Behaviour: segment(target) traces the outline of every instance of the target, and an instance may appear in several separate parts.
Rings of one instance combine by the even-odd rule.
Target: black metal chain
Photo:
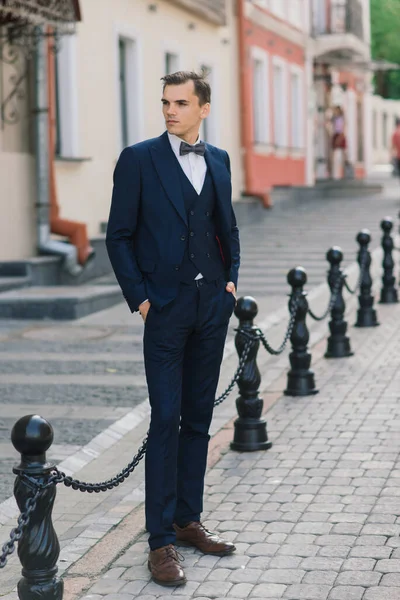
[[[345,273],[344,275],[344,285],[346,289],[351,295],[355,295],[358,291],[361,285],[364,274],[365,266],[366,266],[364,260],[360,265],[360,270],[358,279],[356,285],[354,289],[351,288],[347,282],[346,277]]]
[[[321,316],[317,316],[311,309],[309,306],[308,310],[308,314],[316,321],[323,321],[330,313],[337,300],[340,288],[341,288],[342,282],[345,279],[343,274],[339,274],[333,288],[328,306],[325,312]]]
[[[7,563],[8,557],[14,553],[16,544],[21,538],[25,529],[29,523],[32,512],[36,510],[37,502],[42,490],[40,487],[36,487],[34,494],[27,499],[25,508],[18,518],[17,525],[11,532],[8,540],[2,547],[2,552],[0,556],[0,569],[5,567]]]
[[[9,540],[3,545],[0,557],[0,568],[4,568],[7,563],[7,557],[14,552],[16,543],[21,539],[24,530],[29,523],[31,513],[36,509],[38,498],[49,487],[62,483],[67,487],[83,492],[94,493],[104,492],[118,486],[126,479],[130,476],[145,455],[147,447],[148,433],[133,460],[119,473],[111,479],[104,482],[96,483],[88,483],[73,478],[60,471],[56,468],[52,471],[52,475],[47,479],[46,483],[42,483],[30,476],[24,473],[21,474],[21,478],[29,483],[30,486],[34,488],[34,494],[28,498],[24,511],[23,510],[17,520],[18,526],[11,531]],[[257,336],[251,336],[246,343],[237,369],[231,382],[225,391],[214,401],[214,406],[221,404],[228,396],[234,387],[242,373],[250,351],[257,339]]]
[[[279,355],[283,352],[292,333],[298,308],[299,298],[295,298],[292,303],[292,307],[290,313],[290,319],[286,333],[283,341],[279,348],[277,349],[272,348],[261,329],[257,328],[249,331],[245,330],[238,329],[236,330],[249,339],[255,339],[261,341],[266,351],[272,355]]]
[[[67,487],[83,492],[94,493],[98,493],[107,491],[119,486],[122,482],[130,476],[145,455],[147,447],[148,433],[137,453],[132,460],[122,471],[112,478],[104,482],[90,483],[74,479],[55,468],[52,476],[45,485],[41,485],[39,489],[44,489],[52,485],[62,483]],[[221,404],[228,396],[234,387],[243,371],[246,362],[251,349],[256,339],[253,335],[247,342],[240,358],[238,367],[231,382],[226,390],[214,401],[214,406]],[[24,478],[32,485],[36,486],[40,485],[33,478],[23,475]]]
[[[272,355],[278,356],[278,355],[282,354],[285,349],[293,331],[294,326],[300,298],[296,297],[292,302],[290,313],[290,318],[287,330],[283,341],[278,349],[274,349],[269,343],[264,334],[259,328],[258,330],[260,339],[266,351]]]

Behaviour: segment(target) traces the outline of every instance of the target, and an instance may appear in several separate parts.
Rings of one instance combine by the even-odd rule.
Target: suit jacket
[[[188,233],[187,217],[178,171],[181,167],[176,159],[166,132],[159,137],[142,142],[126,148],[121,153],[114,172],[114,183],[111,207],[107,230],[106,243],[109,257],[117,279],[131,311],[137,311],[139,304],[148,298],[155,308],[160,309],[176,297],[179,287],[179,266],[183,259],[185,248],[180,238]],[[226,280],[237,284],[240,259],[239,234],[232,206],[229,155],[224,151],[206,143],[205,159],[214,183],[217,199],[215,211],[217,238],[224,263]]]

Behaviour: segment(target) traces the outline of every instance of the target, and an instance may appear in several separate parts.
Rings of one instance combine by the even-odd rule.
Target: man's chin
[[[174,124],[168,123],[166,125],[168,133],[174,133],[172,134],[179,135],[180,133],[180,129],[178,124]]]

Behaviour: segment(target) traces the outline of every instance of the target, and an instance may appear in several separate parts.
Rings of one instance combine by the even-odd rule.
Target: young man
[[[394,170],[397,176],[400,176],[400,118],[396,118],[396,127],[392,137],[392,147],[391,147]]]
[[[240,256],[238,229],[232,207],[229,157],[226,152],[199,140],[200,124],[209,115],[211,90],[203,76],[190,72],[180,72],[164,77],[162,104],[167,131],[159,137],[136,144],[123,150],[115,169],[113,195],[106,242],[110,259],[124,296],[132,312],[139,311],[144,321],[144,357],[149,396],[152,411],[146,457],[146,519],[150,549],[148,565],[154,580],[159,584],[172,586],[184,584],[186,579],[174,546],[175,542],[195,546],[206,554],[228,555],[235,550],[234,545],[205,529],[200,521],[209,437],[209,430],[229,320],[234,308]]]

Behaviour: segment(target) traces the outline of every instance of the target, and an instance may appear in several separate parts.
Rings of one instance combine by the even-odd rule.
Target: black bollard
[[[336,299],[331,309],[331,319],[329,323],[330,335],[327,342],[327,350],[325,354],[325,358],[335,358],[348,357],[353,355],[350,345],[350,341],[346,334],[348,325],[344,318],[345,316],[345,302],[343,296],[344,275],[340,266],[343,259],[343,254],[340,248],[335,246],[328,251],[326,257],[331,266],[328,275],[328,282],[331,292],[336,294]]]
[[[289,356],[291,368],[288,374],[287,384],[287,388],[284,392],[285,395],[294,396],[303,396],[312,395],[318,393],[315,387],[314,373],[310,368],[312,355],[307,352],[309,339],[309,333],[306,323],[306,319],[308,308],[307,293],[303,291],[303,287],[307,281],[307,276],[305,270],[301,267],[297,267],[289,272],[287,277],[288,283],[292,286],[292,291],[289,302],[289,311],[295,302],[297,302],[297,310],[294,325],[291,336],[292,351]]]
[[[266,421],[261,418],[263,407],[263,401],[259,396],[259,388],[261,381],[261,376],[257,364],[257,356],[260,344],[258,339],[250,350],[241,375],[238,381],[239,395],[236,401],[237,412],[239,416],[234,423],[234,438],[230,445],[232,450],[245,452],[269,449],[273,445],[268,439]],[[247,296],[239,298],[234,312],[238,319],[240,328],[250,333],[258,328],[254,325],[254,320],[258,312],[257,304],[253,297]],[[235,345],[240,359],[249,338],[238,331],[235,338]]]
[[[398,303],[398,294],[395,285],[395,277],[393,274],[394,266],[394,262],[392,254],[394,247],[393,239],[391,235],[391,231],[393,227],[393,220],[389,217],[385,217],[381,222],[381,227],[383,234],[381,242],[384,255],[382,265],[383,269],[382,286],[380,298],[380,303],[385,304]]]
[[[29,523],[18,544],[18,554],[22,567],[22,577],[18,584],[19,600],[62,600],[64,587],[63,581],[57,577],[58,568],[57,563],[60,551],[60,545],[52,523],[52,512],[56,494],[55,483],[43,491],[38,499],[36,508],[31,514]],[[35,491],[34,487],[21,476],[26,475],[43,485],[47,483],[54,465],[46,462],[46,452],[50,447],[53,441],[53,430],[50,424],[40,416],[33,415],[23,417],[14,425],[11,436],[12,442],[15,448],[21,455],[21,464],[12,470],[17,476],[14,487],[14,494],[20,510],[24,510],[27,500]]]
[[[371,240],[371,236],[369,230],[365,229],[358,234],[356,239],[360,246],[357,259],[361,270],[361,276],[359,300],[359,308],[357,314],[357,320],[355,324],[356,327],[373,327],[379,325],[375,309],[373,308],[374,298],[371,293],[372,285],[372,279],[370,274],[371,256],[368,247]]]

